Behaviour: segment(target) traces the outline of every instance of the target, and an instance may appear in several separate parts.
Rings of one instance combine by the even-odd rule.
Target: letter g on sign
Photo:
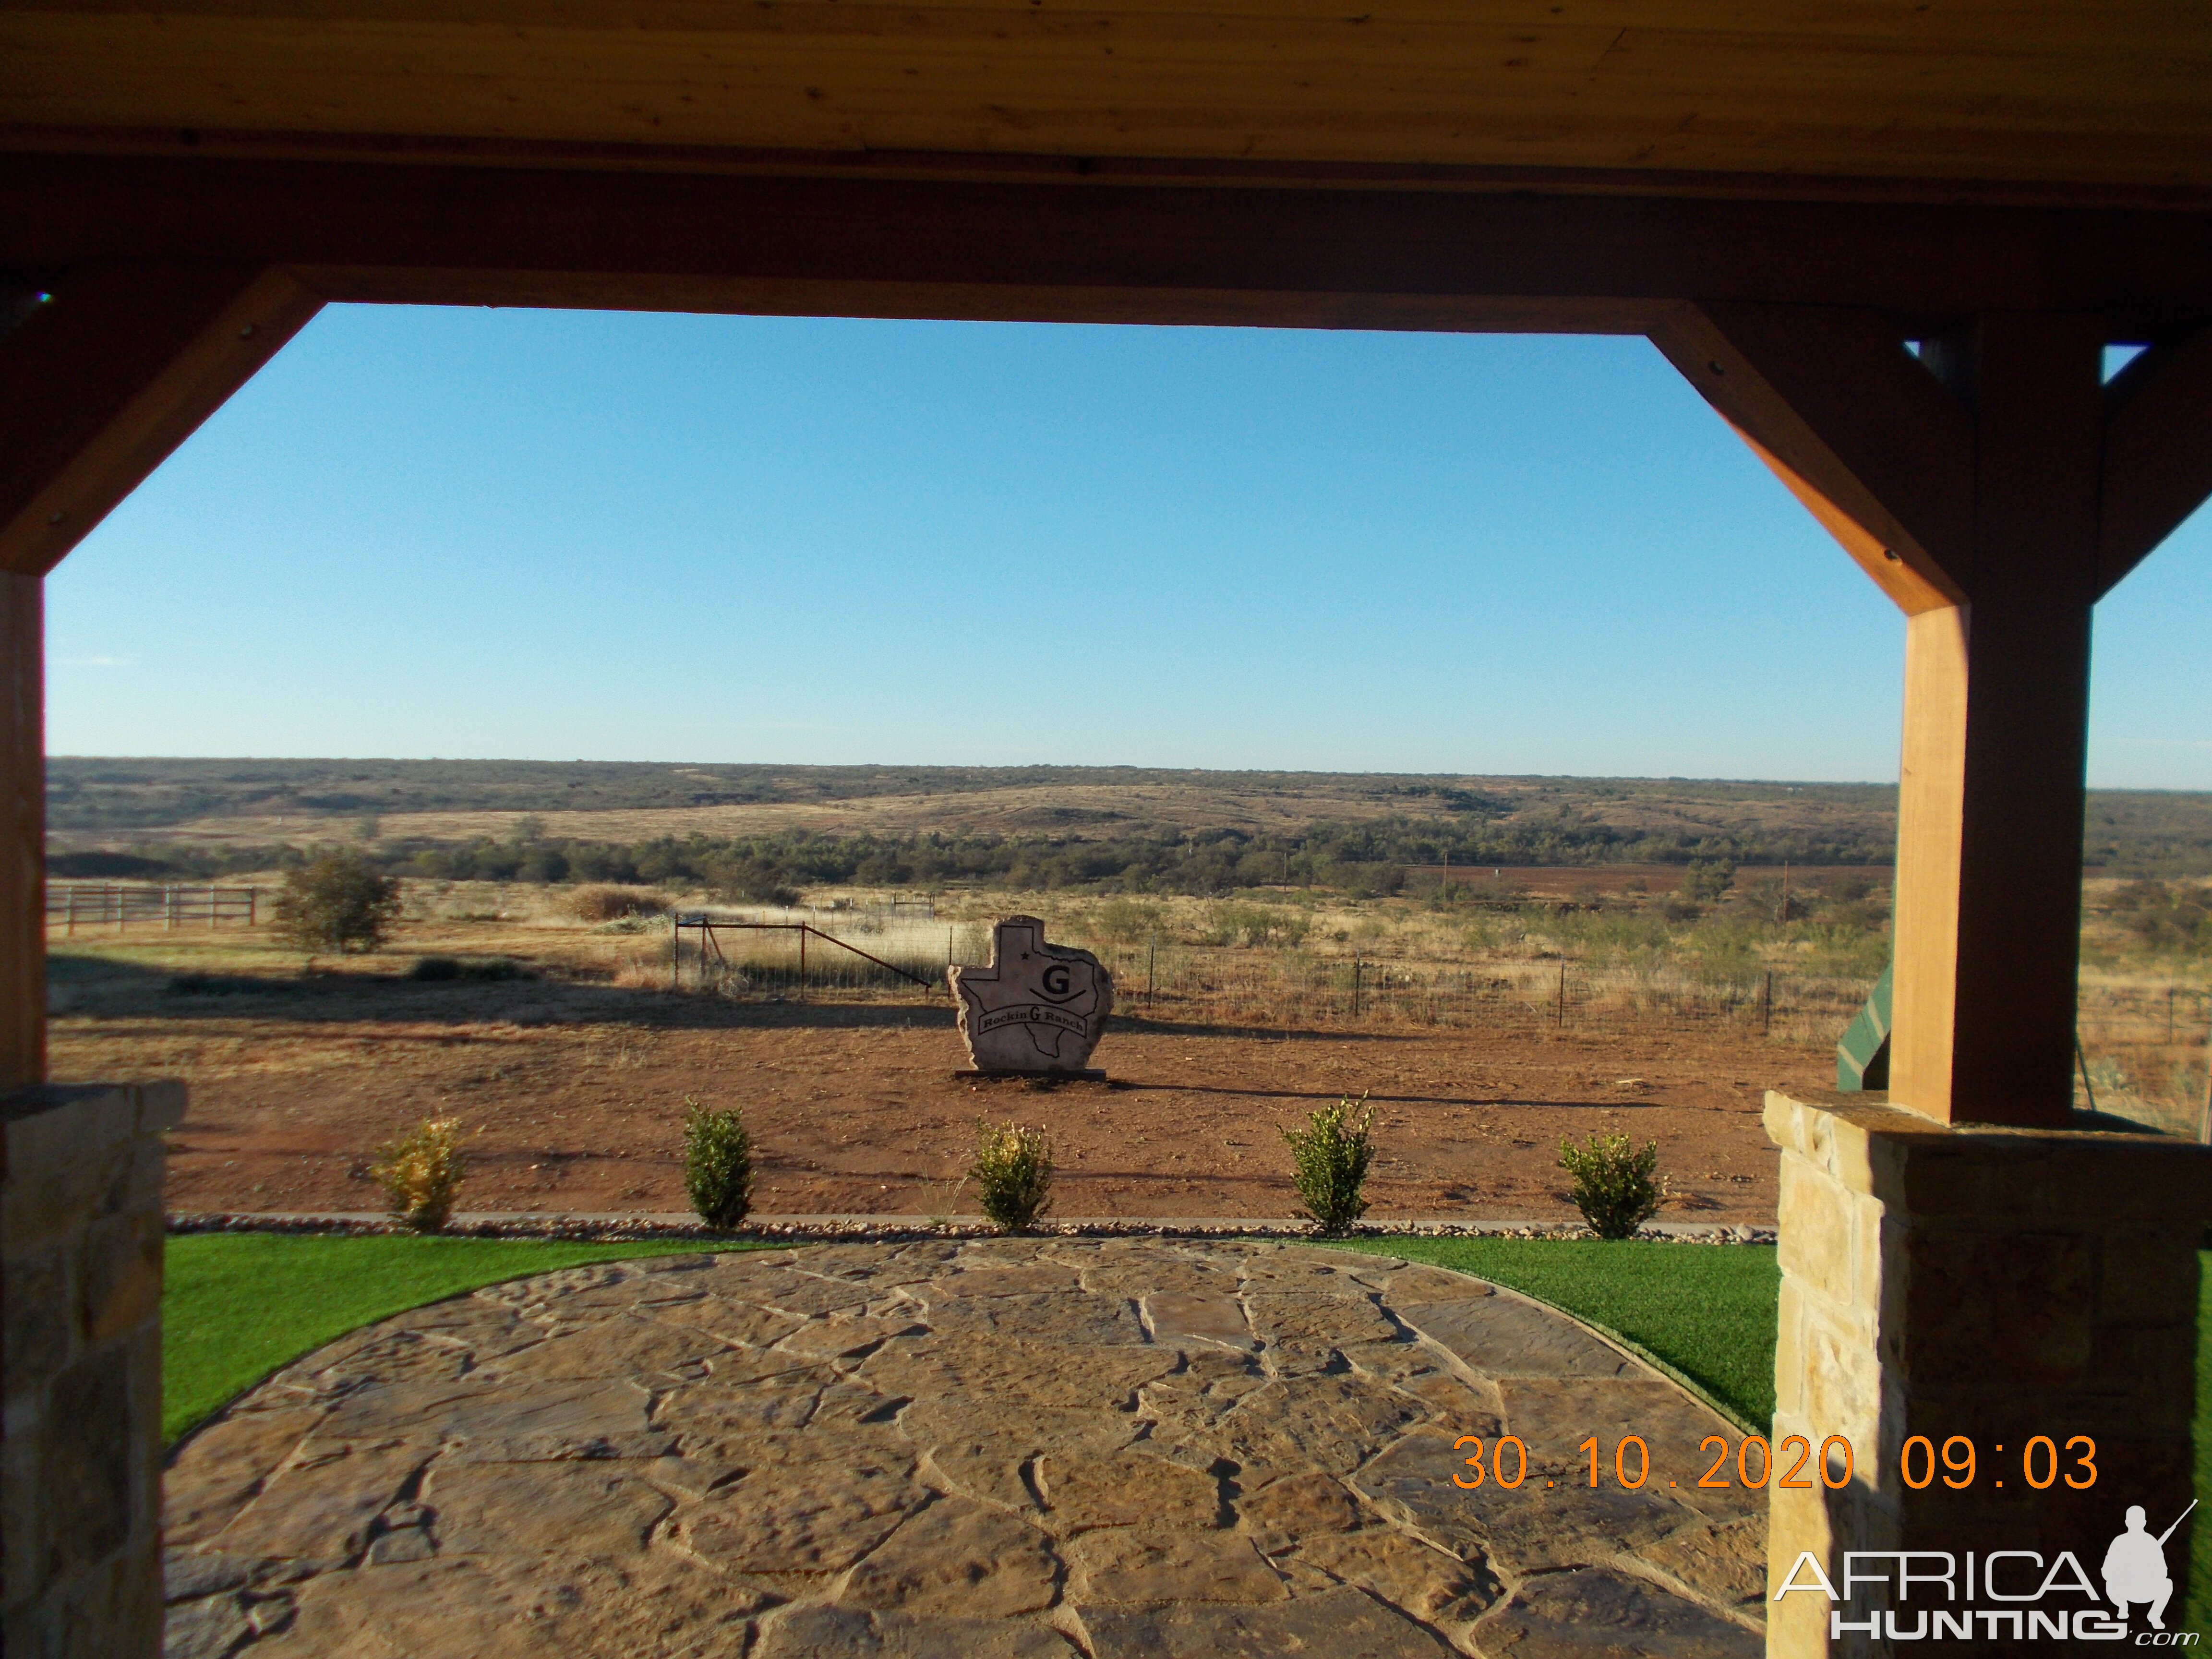
[[[1065,964],[1055,963],[1046,969],[1042,978],[1042,988],[1048,994],[1056,996],[1064,996],[1069,993],[1072,984],[1069,969]]]

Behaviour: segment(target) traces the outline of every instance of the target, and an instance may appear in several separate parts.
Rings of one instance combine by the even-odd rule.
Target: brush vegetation
[[[335,954],[377,949],[404,907],[399,880],[380,872],[367,856],[349,848],[325,853],[287,872],[273,911],[279,931],[304,952],[327,951]]]
[[[391,1212],[420,1232],[437,1232],[446,1225],[464,1176],[465,1159],[459,1121],[451,1118],[423,1120],[413,1131],[380,1146],[370,1174],[385,1192]]]

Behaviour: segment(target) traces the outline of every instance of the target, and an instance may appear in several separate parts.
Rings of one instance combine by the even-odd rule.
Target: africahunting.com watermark
[[[2197,1646],[2200,1632],[2167,1630],[2164,1618],[2174,1589],[2164,1559],[2164,1545],[2197,1504],[2193,1501],[2164,1533],[2153,1535],[2141,1505],[2126,1510],[2124,1530],[2108,1545],[2100,1567],[2101,1591],[2071,1550],[2047,1561],[2039,1551],[2009,1550],[1958,1554],[1936,1551],[1848,1552],[1843,1557],[1839,1583],[1832,1581],[1812,1552],[1800,1553],[1772,1599],[1804,1592],[1829,1597],[1831,1640],[1851,1634],[1888,1640],[2115,1641],[2155,1648]],[[1853,1605],[1863,1595],[1895,1605],[1860,1609]],[[2143,1628],[2130,1622],[2141,1607]]]

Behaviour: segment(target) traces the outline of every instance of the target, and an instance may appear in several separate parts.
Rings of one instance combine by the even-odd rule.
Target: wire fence
[[[1120,1005],[1173,1018],[1199,1014],[1261,1029],[1376,1024],[1490,1030],[1518,1035],[1680,1028],[1730,1029],[1780,1042],[1828,1046],[1864,1002],[1872,981],[1761,971],[1744,981],[1714,982],[1673,969],[1610,968],[1564,961],[1449,960],[1218,949],[1149,944],[1100,950],[1115,977]]]
[[[1717,980],[1671,966],[1606,966],[1568,960],[1455,959],[1085,938],[1072,929],[1065,941],[1093,950],[1113,975],[1118,1016],[1225,1027],[1255,1035],[1376,1027],[1479,1030],[1509,1036],[1707,1031],[1820,1050],[1831,1049],[1872,991],[1871,979],[1762,969],[1733,980]],[[672,941],[672,983],[731,997],[803,1000],[852,994],[940,995],[947,965],[989,961],[991,927],[904,913],[755,911],[679,917]],[[2212,990],[2193,986],[2086,984],[2077,1021],[2082,1054],[2076,1103],[2173,1133],[2197,1135],[2205,1114]]]
[[[2082,985],[2077,999],[2077,1030],[2081,1049],[2075,1103],[2189,1138],[2212,1139],[2212,1076],[2208,1076],[2208,1055],[2212,1055],[2212,990],[2199,987],[2089,984]]]
[[[1249,1027],[1256,1032],[1391,1024],[1522,1033],[1723,1027],[1781,1042],[1831,1046],[1871,990],[1871,981],[1761,972],[1741,982],[1709,982],[1673,969],[1608,969],[1571,963],[1461,961],[1089,939],[1072,931],[1064,940],[1094,951],[1113,975],[1119,1015]],[[989,961],[989,924],[927,921],[908,916],[758,910],[686,913],[671,923],[670,984],[732,997],[822,998],[850,993],[942,991],[947,966]]]
[[[215,928],[226,923],[251,927],[260,921],[263,910],[258,887],[63,882],[46,885],[46,919],[50,928],[59,927],[64,937],[75,937],[80,929],[126,932],[132,924],[169,930],[185,927]]]

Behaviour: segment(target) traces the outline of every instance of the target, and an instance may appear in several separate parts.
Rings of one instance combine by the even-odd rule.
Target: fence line
[[[160,924],[165,931],[195,924],[214,928],[228,921],[250,927],[258,922],[259,888],[199,885],[60,882],[47,884],[45,917],[49,927],[60,924],[65,937],[74,937],[78,928],[112,927],[120,933],[132,922]]]

